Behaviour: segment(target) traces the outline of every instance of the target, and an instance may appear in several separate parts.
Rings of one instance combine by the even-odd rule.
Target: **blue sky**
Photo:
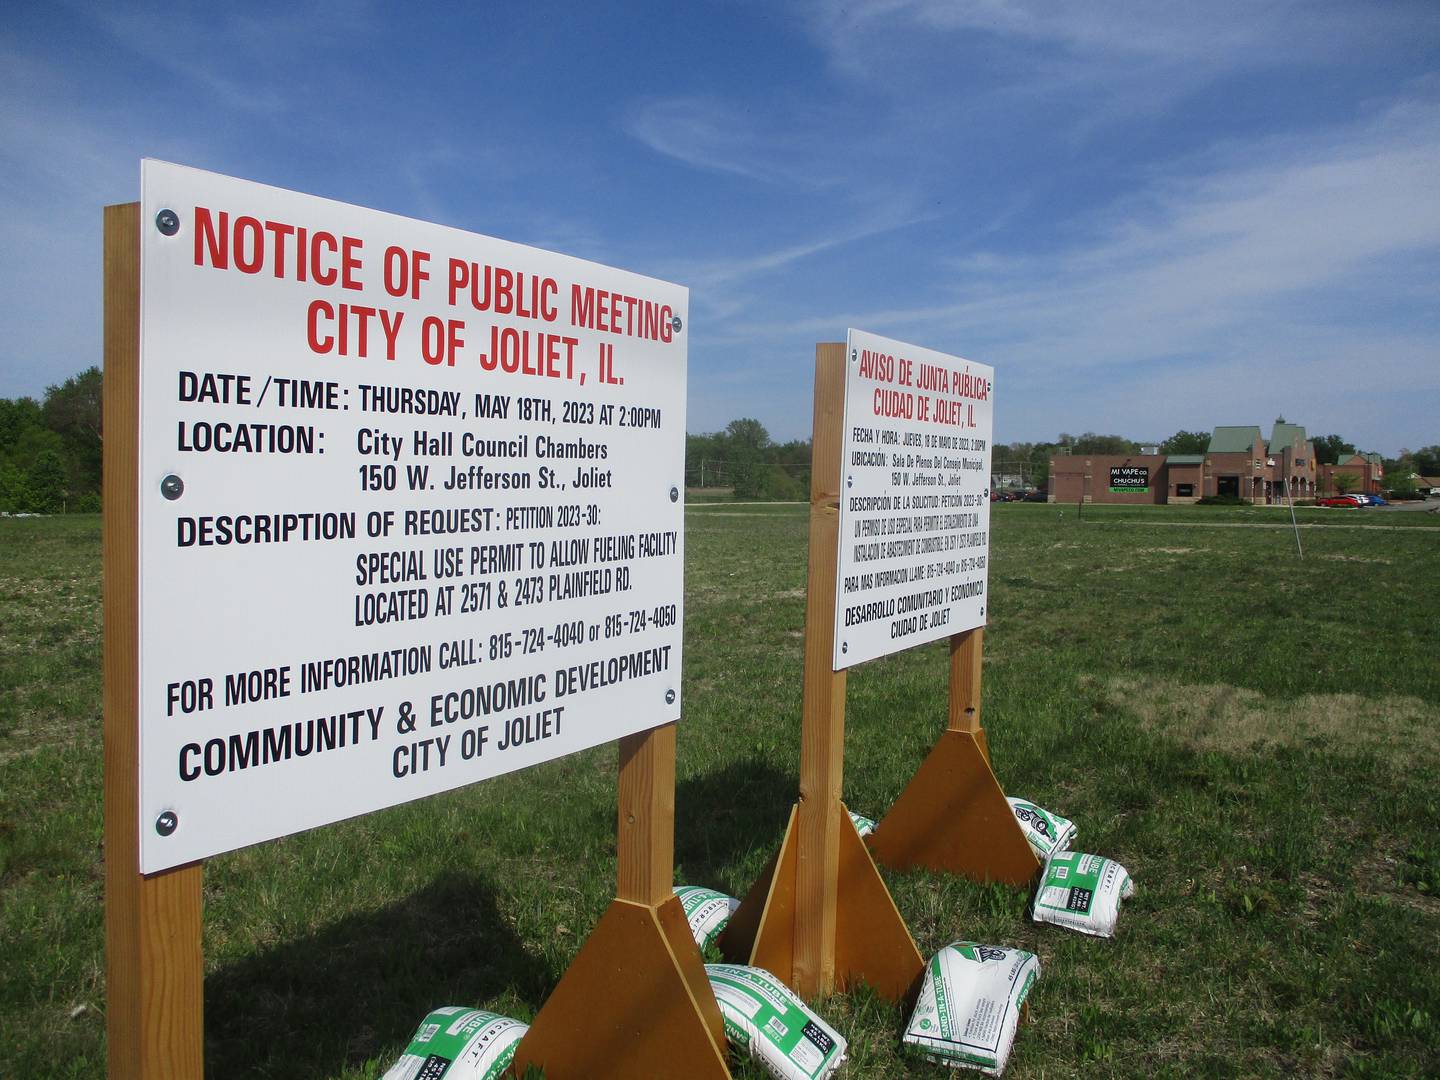
[[[1440,441],[1440,2],[921,0],[655,4],[350,4],[295,1],[279,5],[8,4],[0,38],[0,397],[33,394],[100,360],[100,207],[138,198],[140,157],[160,158],[550,248],[690,286],[690,431],[710,431],[751,415],[779,439],[809,436],[813,343],[858,327],[996,366],[996,440],[1034,440],[1090,430],[1156,440],[1179,430],[1287,419],[1385,453]]]

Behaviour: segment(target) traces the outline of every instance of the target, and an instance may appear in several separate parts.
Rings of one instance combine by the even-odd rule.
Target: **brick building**
[[[1304,428],[1298,425],[1288,424],[1278,417],[1267,445],[1267,462],[1272,474],[1268,478],[1267,498],[1283,497],[1287,493],[1294,498],[1313,498],[1317,492],[1317,469],[1313,445],[1308,439]]]
[[[1264,501],[1268,475],[1266,442],[1258,426],[1226,427],[1214,428],[1204,459],[1201,494],[1207,496],[1233,496],[1254,502]]]
[[[1336,464],[1321,466],[1319,488],[1321,495],[1335,495],[1344,492],[1356,492],[1380,495],[1384,476],[1383,462],[1379,454],[1352,453]],[[1343,476],[1349,479],[1337,483],[1337,476]]]
[[[1213,431],[1205,454],[1070,455],[1051,458],[1049,501],[1131,504],[1190,504],[1205,496],[1233,496],[1260,504],[1282,503],[1289,497],[1300,499],[1323,494],[1335,471],[1355,474],[1354,490],[1378,492],[1381,472],[1377,455],[1356,455],[1339,465],[1316,467],[1313,444],[1302,427],[1277,418],[1268,440],[1258,426],[1218,426]]]

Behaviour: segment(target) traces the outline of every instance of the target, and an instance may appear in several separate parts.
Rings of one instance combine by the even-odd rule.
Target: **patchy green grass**
[[[1440,1071],[1440,665],[1436,649],[1440,524],[1435,515],[1297,510],[1306,558],[1298,560],[1288,513],[1264,508],[1076,508],[1026,504],[995,506],[983,712],[995,766],[1007,789],[1077,820],[1079,848],[1118,858],[1137,879],[1115,940],[1104,942],[1028,921],[1024,891],[928,874],[886,874],[897,903],[925,955],[960,937],[1032,949],[1045,966],[1006,1076],[1428,1076]],[[380,1075],[430,1007],[461,1003],[531,1017],[605,907],[613,889],[615,750],[605,747],[487,783],[210,860],[205,871],[207,1076],[362,1079]],[[105,1002],[102,928],[99,519],[0,519],[0,1077],[102,1076]],[[678,742],[676,880],[743,893],[777,845],[797,784],[807,516],[804,507],[713,504],[687,513],[686,713]],[[881,817],[945,723],[945,650],[938,643],[859,667],[849,678],[846,799],[854,809]],[[819,1006],[851,1042],[850,1078],[942,1077],[898,1050],[903,1012],[862,989]]]

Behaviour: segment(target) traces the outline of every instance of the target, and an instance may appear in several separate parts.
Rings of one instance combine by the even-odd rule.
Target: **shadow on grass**
[[[739,896],[752,885],[746,874],[755,874],[779,846],[790,810],[798,795],[798,780],[794,775],[783,773],[764,760],[753,757],[677,783],[675,839],[677,883],[701,885]]]
[[[555,979],[542,960],[526,950],[497,910],[489,884],[472,876],[453,874],[441,878],[403,902],[369,914],[344,919],[309,938],[293,942],[225,967],[206,980],[206,1075],[218,1080],[259,1077],[306,1079],[328,1077],[403,1045],[430,1009],[447,1005],[473,1005],[508,992],[536,1009]]]

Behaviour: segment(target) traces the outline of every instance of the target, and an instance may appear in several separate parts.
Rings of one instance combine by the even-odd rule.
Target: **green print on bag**
[[[1006,798],[1033,853],[1044,863],[1056,853],[1069,848],[1076,834],[1076,826],[1072,821],[1028,801],[1016,798]]]
[[[528,1024],[490,1012],[454,1006],[433,1010],[420,1025],[405,1052],[385,1074],[382,1080],[497,1080],[506,1075],[520,1041],[528,1030]]]
[[[739,906],[739,901],[718,891],[702,887],[682,885],[675,887],[674,892],[680,898],[685,916],[693,937],[702,951],[717,940],[728,924],[732,915]]]
[[[1022,1005],[1039,975],[1039,959],[1026,951],[962,941],[943,948],[928,964],[917,1001],[902,1041],[920,1052],[926,1059],[952,1067],[974,1068],[990,1075],[1000,1075],[1009,1057]]]
[[[1093,854],[1065,852],[1053,856],[1046,867],[1032,907],[1033,920],[1061,925],[1093,936],[1113,937],[1121,902],[1133,895],[1134,887],[1126,868],[1112,860]]]
[[[845,1040],[767,970],[740,965],[706,964],[707,975],[720,1007],[728,1041],[746,1052],[777,1080],[826,1080],[844,1062],[847,1048]]]

